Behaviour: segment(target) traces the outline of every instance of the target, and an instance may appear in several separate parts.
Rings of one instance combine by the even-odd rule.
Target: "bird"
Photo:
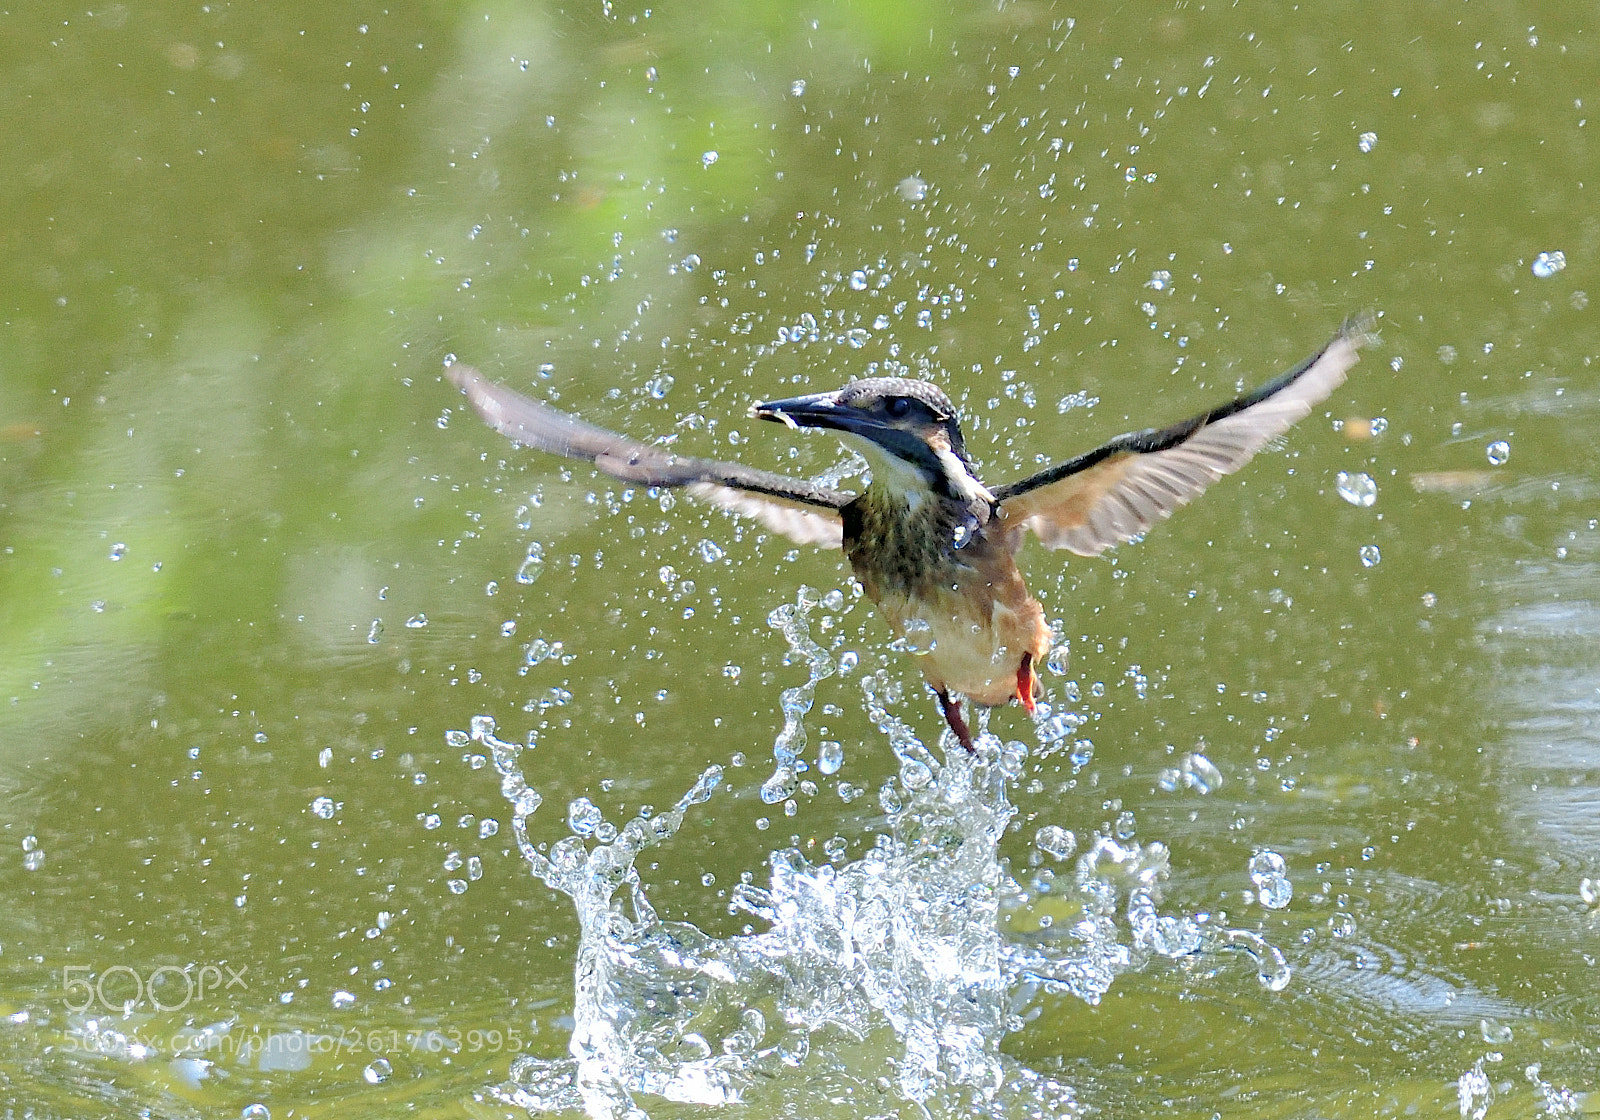
[[[452,361],[445,373],[489,426],[522,446],[590,463],[623,482],[682,490],[802,544],[842,549],[855,577],[906,648],[912,649],[950,729],[969,754],[977,751],[960,699],[988,708],[1016,701],[1032,716],[1042,690],[1037,671],[1054,638],[1041,605],[1029,590],[1015,559],[1029,533],[1047,548],[1090,557],[1142,535],[1286,432],[1344,382],[1362,347],[1373,339],[1371,316],[1348,319],[1327,343],[1299,364],[1236,399],[1176,423],[1122,434],[1092,450],[1006,484],[986,486],[967,450],[957,410],[943,390],[926,380],[868,376],[835,390],[757,403],[750,414],[797,430],[829,430],[866,459],[866,484],[858,494],[734,462],[687,456],[597,427],[487,378],[471,366]]]

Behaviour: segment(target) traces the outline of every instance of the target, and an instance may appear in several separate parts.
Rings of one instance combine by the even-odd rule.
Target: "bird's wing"
[[[447,375],[465,394],[480,416],[493,428],[521,445],[588,462],[621,480],[647,486],[683,487],[692,495],[738,514],[754,517],[771,530],[800,543],[836,547],[842,546],[841,508],[853,495],[736,463],[675,455],[589,424],[488,379],[472,367],[457,363],[447,366]]]
[[[1348,321],[1327,345],[1293,369],[1231,403],[1169,427],[1126,434],[1093,451],[993,491],[1005,524],[1031,529],[1047,547],[1089,556],[1140,534],[1193,499],[1219,478],[1238,469],[1266,444],[1304,417],[1344,381],[1362,345],[1372,340],[1372,320],[1366,317]]]

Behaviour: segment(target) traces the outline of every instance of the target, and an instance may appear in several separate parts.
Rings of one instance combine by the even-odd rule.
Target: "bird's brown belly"
[[[991,707],[1018,697],[1018,673],[1025,653],[1037,665],[1048,650],[1048,632],[1040,605],[1029,596],[1022,603],[1008,604],[987,596],[946,590],[919,599],[890,594],[879,602],[881,610],[915,656],[929,683],[937,690],[958,692],[974,702]]]
[[[867,534],[846,543],[856,576],[917,661],[935,690],[958,692],[977,703],[990,706],[1003,704],[1018,696],[1018,672],[1026,653],[1037,665],[1047,654],[1050,632],[1039,604],[1029,593],[1005,543],[979,534],[963,549],[926,547],[941,538],[933,532],[903,535],[903,526],[892,523],[876,525],[882,535]]]

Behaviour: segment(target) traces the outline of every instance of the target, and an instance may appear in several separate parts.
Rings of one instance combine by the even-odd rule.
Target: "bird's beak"
[[[863,429],[865,417],[857,410],[838,404],[838,392],[827,392],[756,404],[751,413],[758,418],[782,423],[793,429],[804,428],[829,429],[848,432],[859,432]]]

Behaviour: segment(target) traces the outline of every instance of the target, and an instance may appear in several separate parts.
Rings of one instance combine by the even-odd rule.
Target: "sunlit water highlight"
[[[740,884],[730,903],[767,929],[718,939],[689,923],[661,920],[636,867],[641,854],[674,838],[689,815],[724,785],[724,770],[711,765],[670,809],[614,826],[585,798],[567,808],[568,836],[543,845],[529,831],[543,799],[523,771],[522,745],[499,737],[494,719],[482,714],[450,740],[485,747],[499,772],[520,851],[537,878],[572,901],[579,925],[570,1054],[519,1058],[496,1096],[533,1114],[579,1110],[596,1117],[644,1117],[651,1098],[715,1106],[747,1101],[782,1087],[782,1099],[794,1115],[876,1114],[862,1102],[877,1099],[889,1114],[911,1101],[932,1114],[1071,1115],[1080,1112],[1071,1089],[1000,1054],[1001,1039],[1024,1029],[1040,993],[1065,994],[1096,1004],[1120,975],[1159,958],[1200,959],[1224,949],[1242,949],[1255,959],[1261,984],[1280,991],[1291,977],[1280,953],[1254,933],[1220,928],[1205,914],[1163,914],[1159,908],[1170,859],[1164,844],[1092,833],[1069,875],[1048,867],[1072,853],[1060,824],[1042,827],[1041,864],[1015,877],[998,847],[1014,814],[1006,784],[1020,775],[1028,747],[982,732],[975,758],[955,749],[941,762],[890,709],[898,699],[889,673],[861,679],[867,712],[902,766],[878,793],[886,818],[873,846],[859,860],[812,863],[794,847],[770,852],[766,885]],[[834,670],[835,656],[810,639],[808,618],[824,602],[806,590],[770,620],[810,669],[809,684],[784,692],[785,724],[775,750],[778,778],[788,781],[798,763],[811,686]]]

